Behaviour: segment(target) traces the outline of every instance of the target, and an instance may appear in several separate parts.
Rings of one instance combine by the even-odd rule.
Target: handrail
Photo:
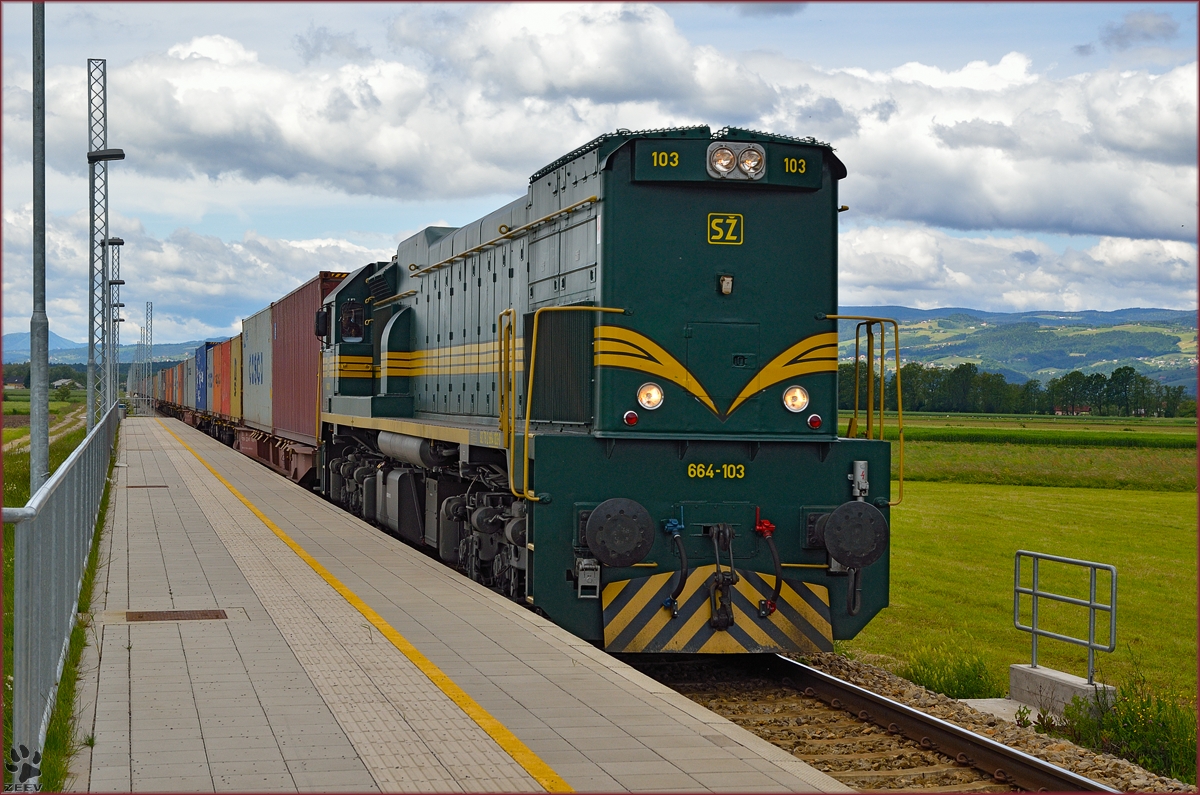
[[[500,229],[501,235],[439,262],[418,270],[415,263],[408,266],[414,277],[419,277],[459,260],[493,246],[505,240],[511,240],[535,227],[553,220],[559,216],[572,213],[586,205],[599,202],[598,196],[592,196],[516,228],[511,230],[502,225]]]
[[[1051,638],[1086,647],[1088,651],[1087,668],[1089,685],[1094,683],[1095,651],[1113,652],[1116,648],[1116,627],[1117,569],[1112,565],[1024,550],[1019,550],[1015,553],[1013,619],[1015,628],[1031,633],[1032,639],[1031,667],[1036,669],[1038,661],[1038,636]],[[1088,640],[1081,639],[1039,628],[1038,623],[1039,617],[1038,598],[1089,608]],[[1089,597],[1087,601],[1044,590],[1039,587],[1039,563],[1043,560],[1089,569]],[[1096,642],[1096,611],[1109,612],[1109,640],[1106,645]],[[1110,573],[1110,591],[1108,604],[1097,601],[1097,573],[1100,569]],[[1020,595],[1032,596],[1031,624],[1025,626],[1020,619]],[[1022,558],[1029,558],[1032,562],[1031,588],[1021,586]]]
[[[498,320],[500,355],[500,381],[499,426],[503,437],[508,467],[510,491],[515,497],[522,498],[523,494],[515,489],[515,481],[512,476],[513,438],[515,387],[513,376],[515,369],[513,362],[516,354],[515,332],[516,312],[515,308],[508,308],[499,313]]]
[[[896,371],[898,438],[899,440],[898,471],[898,499],[889,502],[889,506],[898,506],[903,500],[904,470],[904,446],[901,371],[899,352],[899,342],[898,323],[895,319],[865,316],[829,314],[818,313],[816,320],[852,320],[861,321],[856,328],[855,383],[855,413],[848,429],[848,437],[857,429],[858,410],[859,360],[859,329],[868,326],[868,346],[871,350],[869,356],[872,373],[868,382],[869,404],[872,399],[874,351],[872,326],[876,324],[880,325],[880,379],[879,402],[879,440],[884,439],[884,363],[886,356],[886,332],[883,324],[891,324],[894,332],[894,351]],[[873,405],[868,405],[867,415],[868,421],[867,437],[871,438],[871,422]]]
[[[530,430],[533,388],[535,375],[539,322],[542,312],[571,311],[588,311],[617,314],[630,314],[628,310],[617,308],[590,306],[555,306],[538,308],[534,313],[530,359],[525,396],[525,414],[523,443],[522,490],[524,499],[534,502],[541,502],[543,499],[530,490],[528,482],[529,472],[529,462]],[[512,479],[510,469],[510,485]]]
[[[83,456],[88,443],[93,435],[97,434],[97,429],[105,425],[110,413],[118,410],[117,405],[113,404],[85,438],[57,468],[37,492],[29,498],[25,506],[19,507],[4,507],[1,512],[3,523],[17,523],[35,518],[39,515],[51,495],[72,469],[76,461]]]

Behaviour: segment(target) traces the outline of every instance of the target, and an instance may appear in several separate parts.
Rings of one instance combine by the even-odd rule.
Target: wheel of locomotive
[[[654,522],[647,510],[638,501],[622,498],[611,498],[593,509],[585,527],[585,539],[588,547],[601,563],[614,567],[624,567],[631,566],[643,560],[649,552],[654,542]]]

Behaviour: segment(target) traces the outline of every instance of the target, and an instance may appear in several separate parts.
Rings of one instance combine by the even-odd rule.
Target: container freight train
[[[734,129],[693,128],[604,134],[532,175],[525,196],[462,228],[429,227],[399,245],[394,257],[347,274],[324,273],[243,323],[242,336],[197,350],[195,358],[157,377],[158,405],[347,509],[612,652],[720,653],[830,650],[834,640],[854,637],[889,601],[890,451],[873,408],[883,400],[871,374],[882,372],[885,320],[837,316],[838,183],[847,172],[827,143]],[[866,438],[858,438],[858,407],[846,438],[838,438],[837,320],[854,319],[865,334]]]

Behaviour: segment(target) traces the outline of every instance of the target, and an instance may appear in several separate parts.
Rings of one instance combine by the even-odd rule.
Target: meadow
[[[940,417],[906,419],[906,482],[904,503],[892,510],[891,604],[859,637],[843,645],[852,653],[871,656],[896,671],[907,665],[915,649],[940,645],[982,657],[993,676],[1007,684],[1009,664],[1029,662],[1030,636],[1013,628],[1014,553],[1021,549],[1114,564],[1118,571],[1117,652],[1096,655],[1100,679],[1117,684],[1143,675],[1157,694],[1196,703],[1197,524],[1195,420],[1147,421],[1127,418],[988,418]],[[1092,445],[1017,442],[915,441],[913,430],[934,430],[950,421],[959,429],[1028,439],[1046,433],[1089,435]],[[1086,674],[1086,649],[1044,639],[1039,645],[1039,663],[1079,675]],[[1049,629],[1086,637],[1086,610],[1055,605],[1042,611],[1042,619]],[[1086,598],[1086,575],[1068,568],[1043,567],[1043,585],[1064,588],[1069,595]],[[1107,443],[1113,432],[1151,443],[1131,446]],[[1190,447],[1159,447],[1155,441],[1165,435],[1190,441]],[[1098,635],[1108,632],[1104,616],[1098,617]]]

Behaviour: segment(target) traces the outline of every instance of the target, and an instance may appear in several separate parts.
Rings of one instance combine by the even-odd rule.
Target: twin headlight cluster
[[[755,143],[717,142],[709,145],[706,163],[708,174],[716,178],[727,179],[757,180],[763,177],[766,171],[766,156],[763,147]]]
[[[640,386],[637,392],[637,401],[642,408],[648,410],[657,410],[664,402],[664,391],[658,383],[648,382]],[[806,389],[797,385],[791,385],[784,390],[782,398],[784,406],[787,410],[793,413],[799,413],[807,409],[811,400]]]

